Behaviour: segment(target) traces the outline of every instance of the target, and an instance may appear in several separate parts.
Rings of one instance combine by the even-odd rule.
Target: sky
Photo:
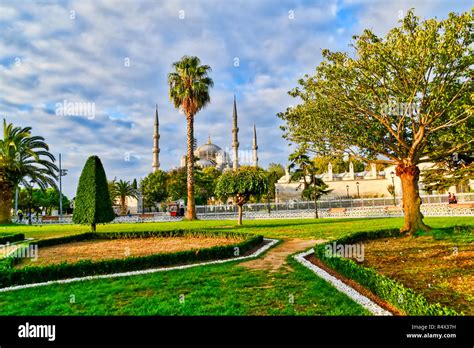
[[[336,0],[314,1],[231,0],[221,1],[204,0],[170,1],[147,0],[14,1],[0,0],[0,117],[20,127],[32,126],[32,134],[44,136],[54,155],[62,154],[62,167],[68,169],[68,175],[63,178],[63,191],[71,198],[75,196],[79,175],[89,155],[99,155],[109,178],[130,180],[144,178],[151,170],[155,105],[158,104],[160,123],[160,161],[163,171],[176,167],[186,150],[186,123],[184,115],[171,104],[168,95],[167,74],[172,71],[171,64],[185,55],[198,56],[203,64],[211,65],[214,86],[211,90],[211,103],[197,114],[195,120],[195,135],[199,144],[205,143],[210,134],[213,143],[231,152],[232,102],[235,93],[237,99],[240,151],[251,150],[253,125],[257,126],[260,165],[265,167],[272,162],[286,164],[292,148],[282,137],[281,120],[275,115],[298,102],[287,94],[305,74],[312,74],[321,60],[322,49],[349,51],[352,37],[367,28],[382,36],[412,7],[421,18],[446,18],[449,12],[470,11],[471,1],[375,1]]]

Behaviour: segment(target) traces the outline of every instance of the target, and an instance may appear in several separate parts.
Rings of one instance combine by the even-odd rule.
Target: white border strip
[[[309,249],[311,250],[295,255],[294,257],[298,262],[312,271],[317,275],[332,285],[338,290],[343,293],[356,302],[375,315],[382,316],[392,316],[393,314],[387,311],[372,301],[368,298],[357,291],[353,288],[344,283],[324,270],[305,259],[305,257],[314,253],[313,249]]]
[[[45,286],[53,284],[62,284],[90,280],[112,278],[141,275],[174,270],[178,270],[207,265],[224,263],[232,261],[245,260],[243,259],[253,258],[258,256],[269,249],[276,244],[280,240],[264,238],[264,241],[269,242],[250,255],[233,258],[190,264],[178,266],[159,268],[148,269],[136,271],[132,271],[119,273],[99,275],[90,276],[73,278],[60,280],[56,280],[44,282],[13,286],[0,289],[0,292],[6,292],[15,290]]]

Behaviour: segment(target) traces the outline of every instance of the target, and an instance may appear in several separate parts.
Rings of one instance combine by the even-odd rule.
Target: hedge
[[[374,268],[367,268],[357,264],[353,260],[337,256],[327,256],[325,246],[334,243],[334,240],[330,243],[318,245],[315,249],[315,253],[322,262],[344,276],[357,282],[371,291],[376,295],[389,303],[406,314],[414,316],[429,315],[463,315],[454,310],[443,306],[438,303],[432,304],[428,303],[425,297],[404,286],[399,282],[380,274]],[[392,230],[381,230],[370,232],[361,232],[336,240],[336,244],[352,244],[371,239],[400,236],[399,230],[390,229]]]
[[[206,235],[247,236],[246,240],[236,244],[202,249],[159,254],[121,259],[116,259],[96,261],[85,260],[73,263],[63,262],[59,264],[44,266],[30,266],[20,269],[13,268],[16,259],[7,258],[0,262],[0,288],[16,285],[44,282],[46,281],[120,272],[125,272],[160,267],[180,265],[219,259],[226,259],[236,257],[234,248],[239,248],[239,255],[242,255],[261,244],[263,240],[263,236],[248,235],[225,232],[221,233],[205,232]],[[90,233],[38,241],[39,246],[59,244],[59,239],[63,243],[88,239],[137,238],[149,236],[170,236],[196,234],[196,232],[176,230],[178,231],[161,231],[126,233],[115,232],[111,233]]]
[[[13,243],[19,241],[21,241],[25,239],[25,237],[23,233],[19,233],[17,234],[0,234],[0,244]]]

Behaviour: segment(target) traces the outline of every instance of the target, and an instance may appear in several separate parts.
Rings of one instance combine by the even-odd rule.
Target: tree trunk
[[[319,218],[318,214],[317,199],[314,200],[315,206],[315,218],[317,219]]]
[[[11,222],[11,210],[12,206],[13,188],[9,185],[3,182],[0,182],[0,223],[7,223]]]
[[[96,224],[94,223],[92,224],[91,225],[91,230],[92,232],[96,232]]]
[[[424,224],[423,220],[423,216],[420,210],[421,202],[418,185],[420,170],[416,165],[407,165],[401,164],[396,167],[396,174],[400,177],[402,186],[402,195],[404,215],[405,220],[404,225],[400,230],[401,233],[411,235],[420,230],[427,231],[431,231],[430,227]]]
[[[127,197],[121,197],[121,214],[124,215],[127,213],[126,198]]]
[[[187,115],[187,163],[186,161],[187,169],[187,204],[186,219],[191,220],[196,220],[197,218],[195,209],[194,186],[194,136],[194,131],[193,127],[194,115]]]
[[[242,205],[237,205],[238,209],[238,225],[241,226],[242,224],[242,220],[243,212]]]

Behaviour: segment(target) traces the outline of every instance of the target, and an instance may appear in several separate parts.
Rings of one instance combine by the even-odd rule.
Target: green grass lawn
[[[238,227],[234,220],[226,220],[222,221],[212,220],[148,223],[134,223],[97,225],[97,232],[120,231],[138,231],[155,230],[188,229],[192,230],[201,229],[215,229],[263,234],[265,237],[280,238],[305,238],[328,239],[338,238],[352,232],[394,228],[402,227],[403,218],[355,219],[292,219],[270,220],[250,220],[244,221],[244,226]],[[24,233],[26,238],[49,238],[81,233],[90,230],[88,226],[74,225],[42,225],[38,226],[18,225],[0,225],[0,233]],[[424,220],[429,225],[436,228],[447,227],[457,224],[463,224],[474,225],[474,217],[429,217]]]
[[[367,311],[295,261],[289,258],[289,265],[274,272],[244,268],[237,262],[199,267],[189,269],[122,278],[94,280],[67,284],[57,284],[36,288],[0,293],[0,315],[369,315]],[[111,231],[186,229],[217,229],[261,234],[267,237],[292,238],[334,239],[356,232],[400,227],[404,219],[398,218],[379,219],[261,220],[245,221],[243,227],[237,227],[234,221],[205,221],[106,225],[98,226],[98,232]],[[89,229],[85,226],[65,225],[33,226],[21,226],[9,225],[0,227],[5,232],[24,233],[26,237],[48,238],[84,232]],[[431,226],[439,228],[462,224],[474,225],[474,217],[435,217],[424,219]],[[184,303],[180,303],[180,295],[184,295]],[[75,303],[69,302],[73,294]]]
[[[272,274],[261,270],[252,270],[233,264],[214,265],[176,271],[122,278],[98,280],[66,284],[58,284],[49,286],[4,293],[0,293],[0,315],[370,315],[367,311],[308,270],[294,261],[290,261],[291,267]],[[71,303],[72,294],[76,303]],[[184,298],[184,303],[179,301]]]

